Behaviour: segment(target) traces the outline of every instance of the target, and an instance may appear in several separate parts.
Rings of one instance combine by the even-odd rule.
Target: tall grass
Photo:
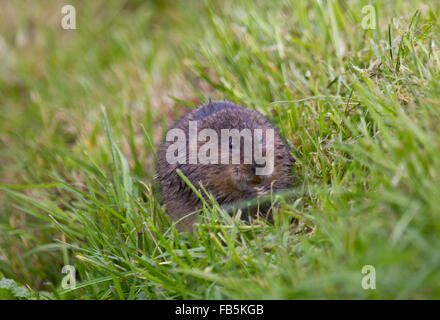
[[[438,34],[439,5],[425,1],[376,1],[377,29],[362,29],[362,8],[368,1],[262,1],[187,3],[78,3],[78,30],[68,32],[56,27],[58,4],[34,3],[29,12],[19,13],[20,2],[13,3],[18,21],[4,23],[7,62],[0,76],[0,92],[7,112],[0,116],[1,185],[0,240],[0,274],[26,285],[36,298],[122,299],[323,298],[438,298],[440,294],[440,197],[439,116],[440,96]],[[279,203],[273,223],[261,221],[247,224],[239,219],[240,212],[231,218],[212,199],[205,204],[194,232],[179,232],[168,218],[155,179],[155,150],[167,126],[182,112],[208,98],[226,98],[255,108],[269,116],[289,144],[294,159],[294,186],[288,196],[274,195]],[[68,289],[61,288],[62,266],[69,264],[76,267],[77,287]],[[376,268],[376,290],[364,290],[361,284],[365,264]],[[13,41],[19,29],[25,36],[24,48]],[[44,26],[49,11],[52,25]]]

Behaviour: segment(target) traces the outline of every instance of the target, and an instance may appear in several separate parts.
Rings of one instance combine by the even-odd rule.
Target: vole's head
[[[271,189],[275,190],[288,188],[291,184],[291,178],[290,173],[292,165],[292,158],[289,153],[288,147],[277,133],[268,119],[258,112],[244,107],[235,107],[233,108],[223,108],[204,116],[198,127],[199,136],[198,149],[199,158],[205,156],[209,157],[215,148],[207,149],[212,137],[216,135],[218,139],[216,144],[218,152],[217,163],[204,165],[206,176],[202,178],[203,185],[207,185],[220,202],[231,202],[236,200],[258,196],[268,193]]]

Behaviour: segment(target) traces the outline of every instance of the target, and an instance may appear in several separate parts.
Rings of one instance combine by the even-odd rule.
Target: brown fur
[[[169,164],[166,159],[166,149],[174,142],[164,142],[158,154],[159,166],[159,179],[167,210],[173,220],[177,220],[202,207],[201,201],[178,175],[175,170],[179,168],[197,189],[200,183],[216,198],[220,205],[227,205],[239,201],[255,197],[267,192],[290,188],[291,184],[290,173],[293,161],[287,146],[275,130],[274,170],[271,176],[254,176],[254,168],[251,164]],[[180,127],[187,135],[190,120],[197,121],[198,132],[205,128],[210,128],[216,131],[220,140],[220,129],[259,129],[274,128],[269,120],[259,112],[227,101],[211,101],[181,117],[169,130]],[[191,226],[197,219],[197,215],[192,215],[184,219],[184,225]],[[189,150],[187,142],[187,163]],[[254,207],[252,215],[256,213]],[[199,146],[205,142],[199,142]]]

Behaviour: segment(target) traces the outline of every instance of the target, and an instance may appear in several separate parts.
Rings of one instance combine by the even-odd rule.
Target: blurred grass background
[[[215,2],[185,1],[75,1],[77,30],[63,30],[60,24],[63,1],[16,1],[0,1],[0,275],[23,286],[20,294],[9,293],[4,297],[65,299],[282,298],[440,298],[440,182],[439,109],[440,105],[439,24],[440,3],[431,1],[375,1],[377,29],[362,29],[363,8],[369,1],[229,1]],[[154,180],[155,168],[154,153],[168,125],[178,116],[211,97],[232,100],[257,109],[268,115],[288,142],[295,160],[293,197],[282,198],[274,224],[259,223],[249,226],[236,219],[228,219],[214,203],[203,210],[207,221],[192,234],[179,234],[169,223]],[[77,267],[78,288],[63,290],[61,267],[67,263]],[[376,290],[364,290],[361,286],[363,265],[376,266]]]

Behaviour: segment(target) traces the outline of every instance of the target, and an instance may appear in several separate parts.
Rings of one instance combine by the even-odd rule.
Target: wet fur
[[[201,200],[195,195],[187,184],[176,174],[176,169],[180,169],[197,189],[200,183],[214,196],[220,205],[229,205],[235,202],[257,197],[270,192],[271,187],[273,191],[290,188],[292,182],[290,174],[293,161],[287,146],[268,119],[257,111],[226,101],[211,101],[198,108],[189,112],[172,125],[169,129],[180,128],[187,134],[190,121],[197,121],[198,132],[206,127],[216,130],[220,139],[220,129],[236,129],[241,130],[245,128],[254,129],[258,128],[263,129],[272,128],[275,132],[274,169],[270,180],[260,186],[248,182],[250,165],[243,164],[239,165],[225,164],[169,164],[166,159],[166,150],[173,142],[164,142],[158,154],[159,166],[159,180],[166,207],[173,220],[177,220],[194,211],[201,208]],[[197,215],[192,215],[184,219],[184,225],[191,226],[197,219]],[[256,208],[252,208],[250,214],[255,215]],[[189,146],[187,142],[187,162],[188,163]]]

